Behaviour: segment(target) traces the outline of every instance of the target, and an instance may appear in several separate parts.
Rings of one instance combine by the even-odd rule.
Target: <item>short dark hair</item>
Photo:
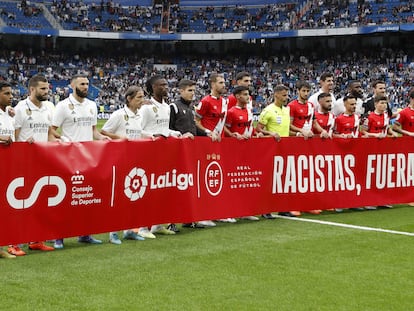
[[[0,90],[2,90],[2,89],[7,87],[11,87],[11,84],[10,83],[6,81],[0,80]]]
[[[39,82],[48,82],[48,81],[44,75],[43,75],[38,74],[31,77],[28,83],[29,88],[31,87],[35,87],[37,86]]]
[[[248,92],[249,90],[249,88],[245,86],[236,86],[233,90],[233,95],[236,95],[242,92],[247,90]]]
[[[300,89],[305,87],[306,88],[311,89],[311,86],[309,82],[303,80],[299,80],[298,82],[297,80],[296,86],[297,90],[301,90]]]
[[[72,76],[71,81],[72,82],[77,79],[80,78],[87,78],[88,80],[88,76],[85,74],[76,74]]]
[[[374,103],[376,103],[380,101],[388,101],[388,100],[387,96],[383,95],[378,95],[374,97]]]
[[[319,100],[327,97],[331,97],[331,94],[323,92],[319,94],[317,98],[318,100],[319,102]]]
[[[351,80],[349,81],[348,82],[348,88],[351,88],[354,84],[359,83],[361,82],[358,80]]]
[[[344,96],[343,101],[344,102],[350,99],[356,99],[356,97],[350,94],[348,94]]]
[[[236,76],[236,80],[238,81],[241,80],[245,77],[251,77],[251,74],[250,73],[246,71],[241,71],[243,72],[239,72]]]
[[[408,93],[409,97],[413,99],[414,99],[414,87],[410,89]]]
[[[372,83],[372,87],[375,88],[377,88],[375,87],[379,84],[383,84],[386,85],[386,82],[382,80],[376,80]]]
[[[214,72],[210,74],[209,81],[210,85],[214,82],[216,82],[219,77],[223,78],[225,77],[221,74]]]
[[[324,81],[328,78],[332,77],[332,78],[334,77],[333,73],[329,72],[325,72],[320,76],[320,80],[323,81]]]
[[[187,79],[184,79],[180,80],[178,84],[178,88],[182,90],[188,88],[186,87],[190,87],[196,85],[196,82],[192,80]]]
[[[153,95],[153,85],[159,80],[164,79],[164,77],[160,75],[155,75],[151,77],[146,81],[145,85],[147,92],[151,95]]]
[[[280,85],[276,85],[274,88],[274,93],[280,92],[283,91],[288,91],[289,89],[289,88],[282,84],[278,84]]]

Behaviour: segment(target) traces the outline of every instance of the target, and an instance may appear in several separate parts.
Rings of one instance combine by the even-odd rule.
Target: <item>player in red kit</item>
[[[355,113],[356,109],[356,97],[349,95],[344,97],[345,112],[337,117],[334,122],[333,137],[340,138],[357,138],[359,135],[360,117]]]
[[[251,109],[247,106],[250,99],[249,90],[248,86],[236,86],[233,91],[233,95],[236,99],[236,105],[231,108],[227,113],[224,131],[225,131],[225,136],[230,137],[234,137],[240,140],[248,139],[254,136],[257,137],[261,137],[265,136],[261,133],[256,133],[253,126],[253,117]],[[242,219],[256,221],[260,219],[255,216],[245,216],[240,218]]]
[[[201,132],[203,132],[214,141],[220,141],[224,135],[224,127],[227,110],[227,100],[222,95],[226,93],[225,81],[223,75],[216,73],[211,73],[209,80],[211,89],[211,93],[203,98],[199,103],[195,109],[195,119],[196,125]],[[198,222],[202,225],[211,227],[216,225],[212,220],[205,220]],[[226,222],[236,222],[235,218],[226,218]]]
[[[331,94],[327,93],[322,93],[318,95],[319,108],[318,111],[315,111],[315,118],[314,122],[313,129],[314,134],[319,134],[321,137],[326,138],[331,136],[334,124],[335,116],[331,113],[332,105],[332,98]],[[325,131],[320,131],[321,128]],[[314,124],[317,123],[319,127]]]
[[[248,87],[244,86],[236,86],[233,93],[237,101],[235,106],[234,106],[228,111],[225,124],[225,136],[232,137],[239,139],[248,139],[255,135],[256,135],[253,125],[253,116],[251,110],[247,106],[250,98],[249,91]],[[258,136],[264,136],[261,132]]]
[[[397,138],[397,133],[394,132],[390,126],[390,118],[387,112],[387,107],[388,101],[386,95],[379,95],[374,97],[375,110],[369,113],[367,118],[364,121],[361,128],[361,133],[364,137],[368,137],[383,138],[389,135]]]
[[[383,138],[389,136],[396,137],[399,135],[395,132],[394,132],[390,126],[390,118],[387,111],[388,103],[387,97],[384,95],[378,95],[373,98],[375,109],[374,111],[369,112],[368,116],[364,121],[361,127],[361,133],[363,137]],[[375,206],[365,206],[365,209],[370,210],[375,210],[378,208]],[[390,205],[381,205],[388,208],[393,207]]]
[[[414,137],[414,88],[412,88],[409,92],[408,94],[409,98],[409,105],[398,113],[396,120],[393,126],[393,130],[398,133],[402,134],[402,135]]]
[[[223,75],[215,73],[210,74],[211,93],[203,98],[196,107],[195,112],[195,117],[196,125],[201,131],[205,132],[208,136],[212,137],[213,141],[220,141],[224,134],[224,126],[227,110],[227,100],[222,95],[226,93],[225,81]]]
[[[252,79],[250,73],[244,71],[239,73],[236,76],[236,84],[238,84],[234,87],[240,86],[244,86],[248,88],[249,91],[252,84]],[[237,100],[234,94],[232,94],[227,97],[228,102],[228,110],[229,110],[237,104]],[[252,100],[251,96],[249,96],[249,101],[247,104],[247,108],[251,110],[252,110],[253,107]]]

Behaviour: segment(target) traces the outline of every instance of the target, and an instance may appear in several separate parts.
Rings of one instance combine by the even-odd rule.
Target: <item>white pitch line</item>
[[[373,231],[386,233],[402,235],[410,236],[414,236],[414,233],[410,232],[407,232],[391,230],[379,228],[368,227],[364,226],[360,226],[334,222],[317,220],[304,218],[290,217],[275,215],[275,217],[283,219],[299,221],[315,223],[325,225],[335,226],[354,229],[369,231]]]

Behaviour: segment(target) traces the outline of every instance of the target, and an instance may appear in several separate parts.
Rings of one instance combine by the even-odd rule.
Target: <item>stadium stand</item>
[[[196,1],[192,0],[184,0],[176,4],[165,3],[153,5],[152,1],[111,1],[98,3],[93,1],[56,0],[52,2],[3,1],[0,1],[1,8],[0,15],[1,20],[10,27],[25,28],[50,28],[72,30],[114,32],[167,33],[212,33],[270,31],[286,31],[295,29],[333,28],[354,27],[368,25],[384,25],[414,23],[411,1],[350,1],[328,0],[281,0],[277,1],[263,0],[254,1],[248,0],[231,1],[209,0]]]

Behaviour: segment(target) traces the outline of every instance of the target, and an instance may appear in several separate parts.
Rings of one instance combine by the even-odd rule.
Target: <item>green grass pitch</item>
[[[182,228],[176,236],[158,236],[156,240],[135,241],[125,241],[119,246],[108,243],[108,234],[94,235],[104,240],[104,245],[80,245],[74,238],[65,240],[65,249],[44,253],[36,251],[28,251],[28,255],[11,260],[1,259],[1,304],[4,310],[229,310],[399,310],[412,310],[414,302],[413,237],[386,233],[365,231],[283,219],[269,220],[262,219],[256,222],[240,220],[235,224],[218,223],[217,228],[195,229]],[[318,216],[304,214],[306,218],[409,232],[414,232],[414,207],[399,206],[394,208],[374,211],[334,213],[326,212]]]

